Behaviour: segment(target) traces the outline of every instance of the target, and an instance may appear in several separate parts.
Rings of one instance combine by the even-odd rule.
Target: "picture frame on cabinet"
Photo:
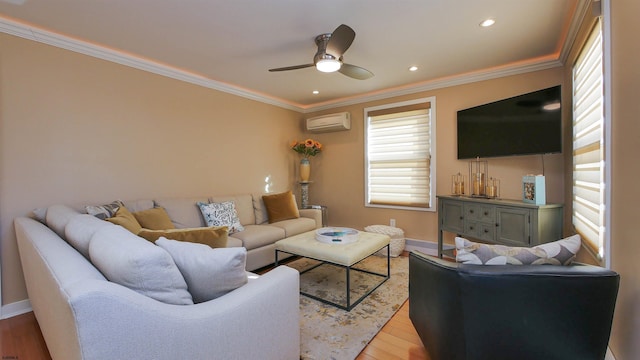
[[[545,177],[542,175],[527,175],[523,177],[523,200],[525,203],[529,203],[538,205],[542,205],[546,204],[546,200]]]

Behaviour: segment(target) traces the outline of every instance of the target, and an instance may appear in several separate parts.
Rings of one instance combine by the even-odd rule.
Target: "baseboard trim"
[[[430,255],[437,256],[437,252],[438,246],[437,242],[409,238],[405,238],[405,251],[411,251],[415,250]],[[443,250],[449,250],[455,248],[451,245],[443,244]]]
[[[5,319],[20,315],[28,312],[33,311],[29,300],[28,300],[24,300],[5,305],[0,308],[0,319]]]

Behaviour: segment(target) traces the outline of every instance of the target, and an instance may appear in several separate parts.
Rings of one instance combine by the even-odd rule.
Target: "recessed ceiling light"
[[[489,27],[495,24],[495,20],[493,19],[487,19],[483,21],[479,24],[482,27]]]
[[[418,70],[418,67],[416,66],[411,66],[410,68],[409,66],[409,71],[412,71],[413,72]]]
[[[315,95],[319,94],[319,91],[318,90],[314,90],[311,92]]]

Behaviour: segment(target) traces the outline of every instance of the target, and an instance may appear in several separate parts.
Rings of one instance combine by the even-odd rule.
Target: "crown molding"
[[[565,64],[576,39],[581,26],[590,8],[590,1],[578,1],[572,17],[570,25],[563,43],[559,58],[562,64]]]
[[[213,80],[202,75],[156,62],[151,60],[90,43],[31,26],[0,16],[0,31],[12,35],[97,58],[167,77],[246,98],[257,101],[300,112],[304,109],[299,106],[271,96],[252,91],[233,85]]]
[[[505,66],[498,68],[477,71],[449,77],[437,79],[392,89],[388,89],[347,98],[313,105],[303,110],[303,113],[307,113],[361,103],[386,99],[388,98],[406,95],[454,86],[472,83],[499,78],[559,67],[564,65],[556,58],[552,59],[537,60],[531,63]]]
[[[437,89],[536,71],[562,66],[563,62],[556,58],[551,59],[547,58],[536,59],[529,62],[514,64],[447,77],[358,95],[325,102],[306,105],[294,103],[275,97],[211,79],[199,74],[173,67],[130,54],[65,36],[0,16],[0,31],[12,35],[108,61],[189,83],[223,92],[302,113],[307,113],[344,106],[373,101]],[[571,27],[579,27],[579,20],[575,26],[575,20]]]

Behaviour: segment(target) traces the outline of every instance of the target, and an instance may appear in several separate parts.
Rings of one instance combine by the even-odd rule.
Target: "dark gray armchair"
[[[491,266],[459,264],[415,252],[410,253],[409,266],[409,310],[410,318],[432,360],[481,359],[493,360],[554,359],[604,359],[609,339],[619,283],[619,274],[600,267],[578,264],[570,266],[536,265],[513,265]]]

